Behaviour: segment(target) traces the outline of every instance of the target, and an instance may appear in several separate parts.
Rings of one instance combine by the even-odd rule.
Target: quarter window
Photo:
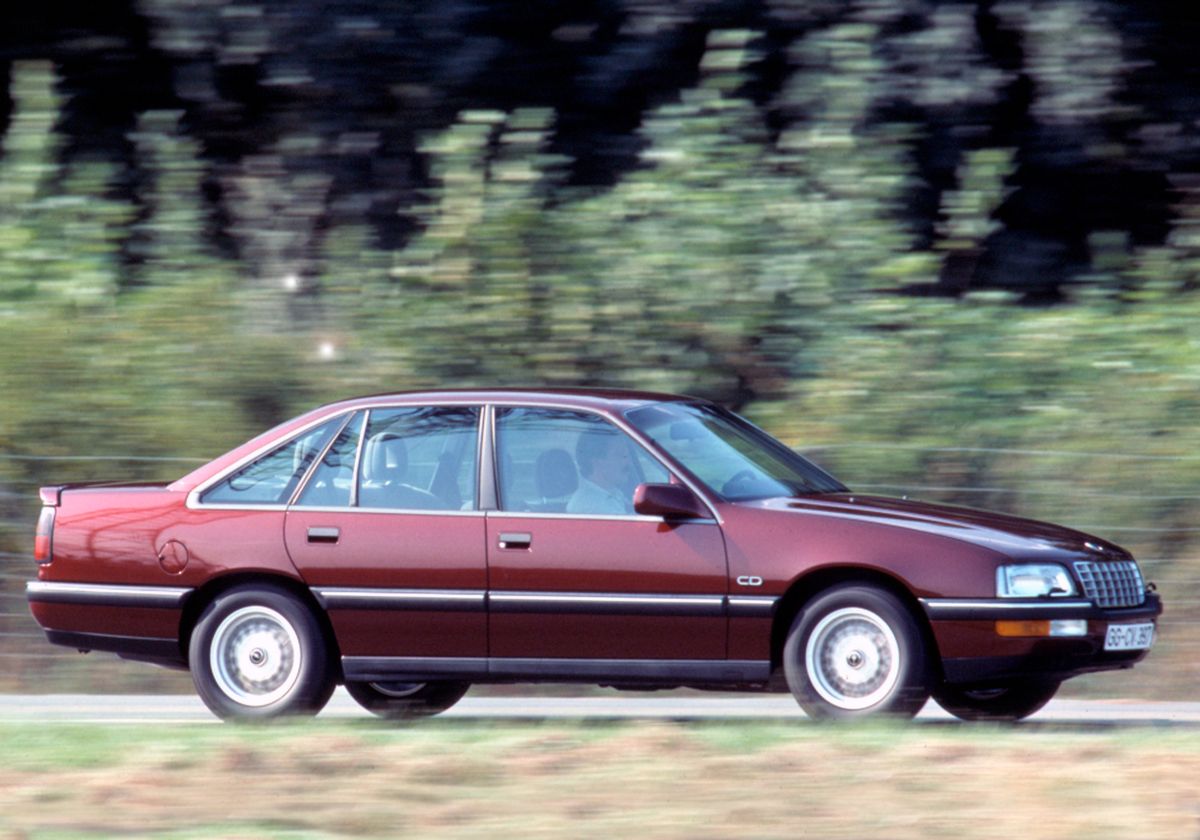
[[[477,508],[476,496],[477,452],[479,409],[471,407],[407,407],[370,411],[359,469],[357,499],[359,507],[401,510],[473,510]]]
[[[640,482],[669,482],[668,472],[622,431],[600,417],[589,413],[543,408],[507,408],[498,410],[496,424],[500,504],[505,511],[565,513],[592,515],[627,515],[633,513],[633,491]]]
[[[344,507],[351,505],[355,465],[365,415],[359,413],[348,423],[331,446],[327,449],[304,488],[296,504],[302,506]]]
[[[201,495],[201,503],[231,505],[281,505],[287,502],[301,479],[330,438],[346,419],[343,414],[291,440],[243,467],[210,488]]]

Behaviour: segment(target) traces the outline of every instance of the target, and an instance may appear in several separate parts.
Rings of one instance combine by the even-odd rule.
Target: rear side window
[[[479,409],[474,407],[435,406],[370,410],[357,477],[357,505],[364,508],[396,510],[475,510]]]
[[[341,415],[283,444],[233,473],[201,494],[201,502],[207,504],[238,505],[281,505],[286,503],[301,479],[333,435],[344,422],[346,415]]]

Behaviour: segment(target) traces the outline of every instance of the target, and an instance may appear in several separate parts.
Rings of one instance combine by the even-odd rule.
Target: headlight
[[[1027,598],[1049,596],[1055,597],[1072,596],[1077,594],[1075,584],[1064,566],[1057,564],[1031,564],[1000,565],[996,572],[997,596],[1003,598]]]

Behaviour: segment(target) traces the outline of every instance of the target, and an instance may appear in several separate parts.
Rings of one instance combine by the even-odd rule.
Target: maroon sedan
[[[704,400],[635,392],[490,390],[384,395],[330,404],[281,425],[168,485],[53,486],[44,488],[36,541],[37,578],[26,589],[33,613],[53,643],[190,669],[200,696],[221,717],[259,717],[319,711],[339,682],[367,709],[393,718],[432,714],[450,707],[475,682],[571,681],[640,689],[688,686],[715,689],[790,690],[810,716],[913,715],[931,697],[960,718],[1018,719],[1040,709],[1066,677],[1133,666],[1151,647],[1162,605],[1128,552],[1101,539],[1057,526],[991,513],[858,494],[738,416]]]

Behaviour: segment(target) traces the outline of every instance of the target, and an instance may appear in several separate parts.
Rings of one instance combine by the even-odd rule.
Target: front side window
[[[626,419],[707,485],[727,500],[734,501],[845,491],[846,487],[824,471],[731,412],[711,405],[678,403],[664,403],[633,409],[626,413]]]
[[[310,466],[345,419],[344,413],[291,440],[236,471],[201,494],[201,502],[207,504],[238,505],[281,505],[286,503]]]
[[[598,416],[588,413],[546,408],[506,408],[497,410],[496,425],[500,505],[505,511],[605,515],[628,515],[633,513],[633,491],[640,482],[669,482],[668,471],[618,428]]]
[[[358,473],[357,500],[359,507],[400,510],[477,510],[476,486],[479,408],[454,406],[375,409],[370,411]]]

